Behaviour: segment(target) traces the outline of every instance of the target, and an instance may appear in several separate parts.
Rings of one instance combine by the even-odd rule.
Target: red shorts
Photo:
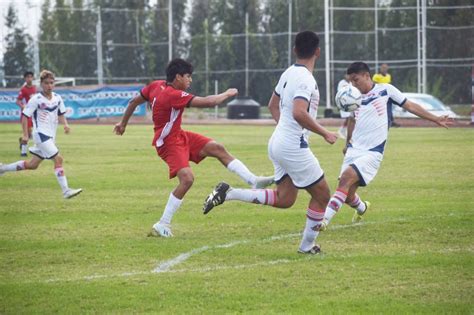
[[[213,140],[199,134],[187,131],[182,131],[176,136],[167,137],[164,144],[160,147],[156,147],[157,153],[167,164],[169,168],[169,179],[174,178],[179,170],[186,167],[189,167],[189,160],[197,164],[205,158],[198,155],[206,144]]]

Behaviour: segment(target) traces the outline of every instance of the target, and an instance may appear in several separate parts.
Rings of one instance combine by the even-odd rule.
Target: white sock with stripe
[[[26,169],[25,165],[25,161],[21,160],[13,163],[1,166],[1,170],[4,172],[8,172],[21,171]]]
[[[246,183],[250,185],[254,185],[256,182],[257,177],[239,160],[238,159],[234,159],[227,165],[227,169],[232,172],[236,174],[243,179]]]
[[[300,250],[304,251],[308,251],[314,246],[316,237],[320,234],[315,228],[322,222],[324,215],[324,210],[320,209],[314,209],[308,208],[307,210],[306,223],[301,242],[300,246]]]
[[[55,174],[58,182],[61,188],[63,193],[64,193],[69,190],[67,179],[64,173],[64,169],[61,167],[59,168],[55,168]]]
[[[362,201],[357,193],[356,193],[352,202],[347,202],[352,208],[356,209],[358,213],[363,213],[366,209],[366,204]]]
[[[226,201],[231,200],[237,200],[250,203],[270,205],[273,206],[276,200],[276,190],[266,189],[245,189],[231,188],[226,195]]]
[[[164,211],[161,218],[157,223],[170,224],[173,216],[178,209],[181,205],[183,201],[183,199],[179,199],[172,194],[174,193],[170,193],[169,198]]]
[[[347,197],[347,193],[343,190],[337,189],[333,196],[331,198],[326,208],[326,213],[325,211],[324,219],[329,223],[330,221],[338,211],[340,208],[345,202]]]

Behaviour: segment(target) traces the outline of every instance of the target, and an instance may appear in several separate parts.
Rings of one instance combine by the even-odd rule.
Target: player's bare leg
[[[263,188],[268,186],[274,183],[273,177],[260,177],[253,174],[242,162],[231,155],[229,153],[224,146],[214,141],[211,141],[204,146],[200,153],[201,157],[207,157],[207,156],[216,158],[230,171],[236,174],[244,180],[248,184],[254,188]]]
[[[6,172],[11,172],[27,170],[35,170],[39,166],[42,161],[42,159],[36,156],[33,156],[29,161],[21,160],[13,163],[7,164],[6,165],[0,164],[0,175],[2,175]]]
[[[171,222],[172,218],[181,205],[185,195],[189,190],[192,186],[194,181],[194,176],[192,171],[190,167],[186,167],[179,170],[176,176],[178,177],[179,183],[177,187],[170,194],[162,216],[159,221],[154,224],[152,230],[148,235],[151,236],[172,237],[173,235],[171,231]]]
[[[63,160],[62,155],[58,154],[53,158],[54,166],[54,172],[56,176],[58,182],[62,190],[64,199],[68,199],[73,198],[82,192],[82,189],[73,189],[68,186],[68,184],[63,167]]]
[[[223,182],[219,183],[210,195],[206,199],[203,206],[203,213],[206,214],[215,207],[229,200],[234,200],[258,204],[269,205],[278,208],[289,208],[295,203],[298,193],[298,189],[293,184],[290,177],[286,176],[277,184],[277,188],[275,190],[269,189],[245,189],[233,188]]]
[[[325,179],[323,177],[319,182],[311,186],[306,189],[311,196],[311,199],[308,206],[306,218],[306,223],[302,238],[298,252],[308,254],[316,254],[320,252],[320,247],[314,243],[318,235],[323,221],[325,210],[324,210],[330,198],[330,192],[329,187]]]
[[[335,192],[329,201],[326,207],[324,218],[324,222],[322,228],[323,231],[334,216],[346,201],[350,190],[353,185],[358,185],[359,179],[358,175],[353,167],[349,166],[342,174],[339,180],[338,186]]]

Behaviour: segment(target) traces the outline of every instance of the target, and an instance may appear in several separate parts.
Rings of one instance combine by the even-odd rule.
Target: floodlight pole
[[[333,63],[334,57],[334,12],[333,8],[334,4],[334,0],[330,0],[329,4],[330,16],[330,67],[330,82],[334,83],[336,80],[335,81],[334,70],[334,61]]]
[[[100,5],[97,9],[98,21],[97,19],[96,30],[96,40],[97,62],[97,69],[98,83],[99,85],[103,85],[103,61],[102,40],[102,34],[101,13],[101,9]]]
[[[421,15],[420,0],[417,0],[417,92],[421,94],[421,87],[422,83],[421,76],[421,24]]]
[[[205,41],[205,73],[206,77],[205,86],[205,94],[208,95],[209,93],[209,46],[208,39],[209,35],[208,26],[208,21],[207,17],[204,21]]]
[[[422,59],[422,93],[427,93],[426,81],[427,77],[426,53],[426,33],[427,15],[426,0],[421,0],[422,6]]]
[[[325,41],[325,57],[326,91],[326,108],[330,108],[331,106],[330,83],[330,63],[329,56],[330,58],[329,27],[329,0],[324,0],[324,21],[325,33],[324,37]]]
[[[288,0],[288,67],[291,65],[292,61],[292,0]]]
[[[245,96],[249,95],[249,44],[249,16],[248,12],[246,12],[245,17]]]
[[[374,33],[375,53],[375,67],[374,71],[378,71],[377,70],[379,67],[379,61],[378,42],[378,5],[377,0],[374,0]]]
[[[39,77],[40,69],[40,63],[39,46],[39,42],[37,38],[34,42],[34,72],[37,77]]]
[[[168,3],[168,46],[168,58],[170,62],[172,59],[173,52],[172,51],[172,27],[173,23],[172,18],[172,11],[173,13],[172,6],[172,0],[169,0]]]

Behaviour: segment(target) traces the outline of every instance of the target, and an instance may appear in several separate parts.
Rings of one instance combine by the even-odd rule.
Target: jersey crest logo
[[[189,95],[189,93],[183,91],[181,94],[181,97],[185,97]]]
[[[307,90],[308,87],[307,86],[305,83],[303,83],[299,85],[298,88],[299,89],[303,90]]]

